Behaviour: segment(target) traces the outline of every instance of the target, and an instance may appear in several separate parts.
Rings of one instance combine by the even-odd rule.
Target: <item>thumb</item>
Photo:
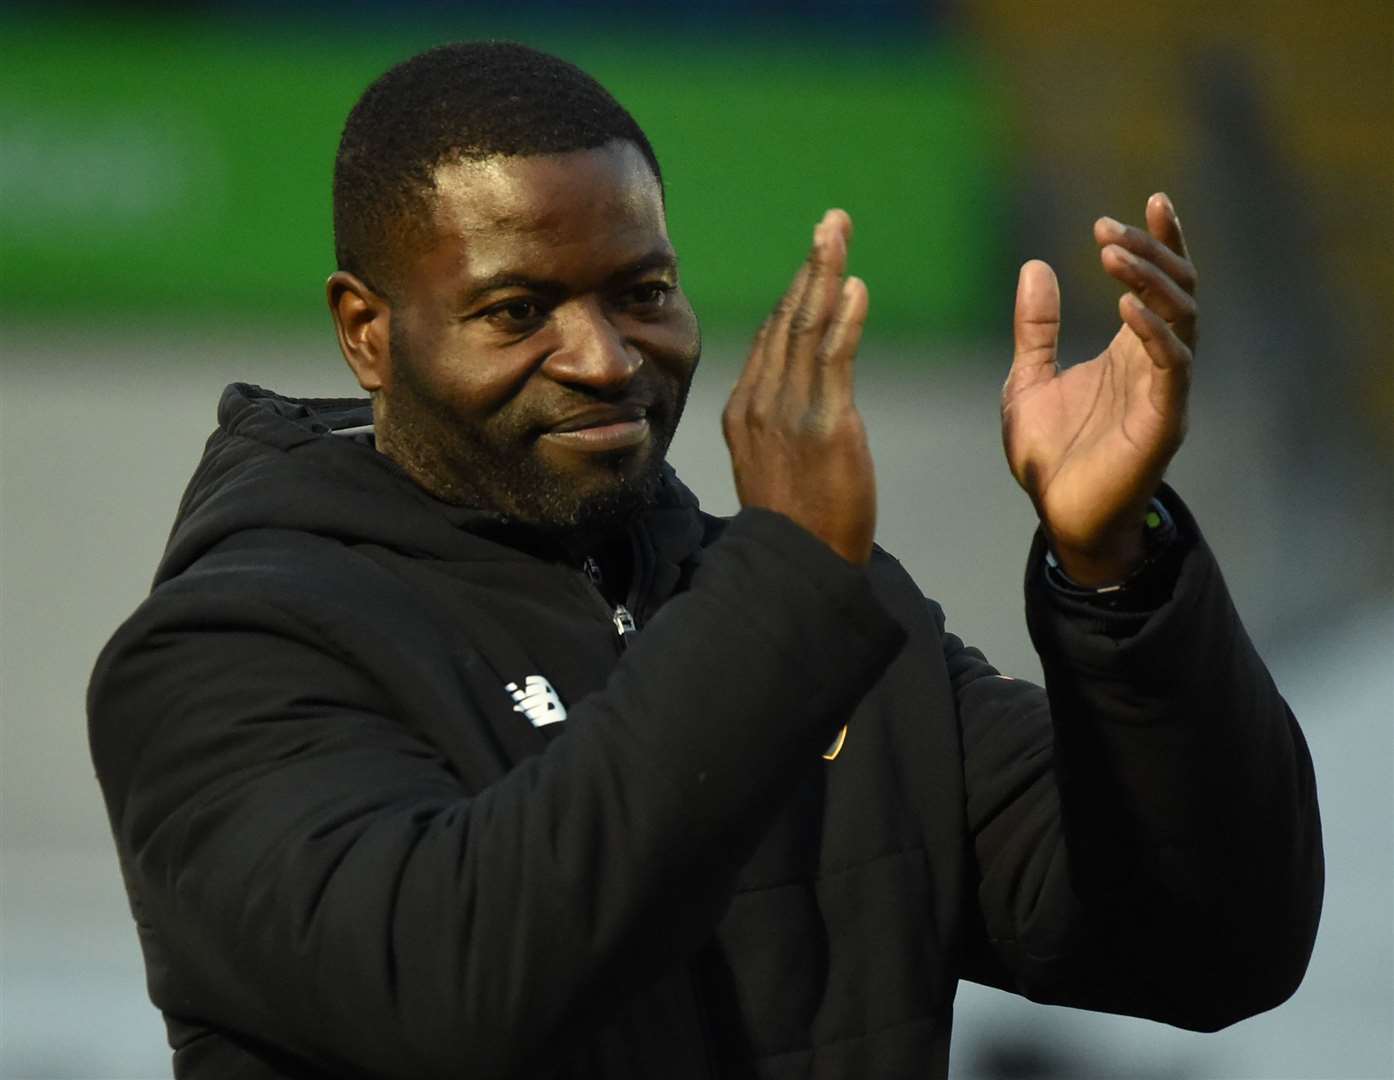
[[[1048,264],[1038,259],[1025,262],[1020,271],[1014,311],[1014,357],[1003,393],[1005,398],[1038,383],[1048,380],[1055,376],[1060,324],[1060,294],[1056,275]]]

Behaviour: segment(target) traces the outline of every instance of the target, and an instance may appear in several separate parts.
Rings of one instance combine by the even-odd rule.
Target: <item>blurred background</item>
[[[1021,619],[1020,575],[1034,516],[1003,464],[996,398],[1008,364],[1015,269],[1028,256],[1050,260],[1063,280],[1066,360],[1092,357],[1117,327],[1117,290],[1100,270],[1090,224],[1101,213],[1136,222],[1151,191],[1172,194],[1200,270],[1202,315],[1190,437],[1171,473],[1219,553],[1241,614],[1305,727],[1318,768],[1328,855],[1327,909],[1308,979],[1289,1004],[1214,1036],[1036,1005],[966,984],[960,994],[952,1075],[965,1078],[1394,1077],[1394,344],[1394,6],[1380,0],[1199,3],[712,0],[667,10],[651,3],[237,3],[139,6],[0,5],[0,855],[0,1077],[141,1078],[170,1075],[161,1022],[144,993],[142,967],[85,741],[83,690],[97,650],[145,593],[176,505],[229,380],[322,396],[355,392],[332,339],[321,288],[332,264],[329,183],[342,118],[366,83],[392,63],[441,40],[509,37],[555,51],[597,75],[636,114],[664,162],[671,227],[708,344],[673,459],[713,511],[736,507],[717,418],[749,337],[790,276],[824,207],[844,205],[857,220],[852,269],[870,283],[873,311],[857,377],[880,476],[880,539],[946,607],[952,628],[1014,674],[1040,677]]]

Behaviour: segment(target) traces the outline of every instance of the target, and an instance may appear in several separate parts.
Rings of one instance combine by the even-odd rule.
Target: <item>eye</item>
[[[662,307],[674,286],[662,281],[655,281],[641,283],[630,288],[621,297],[627,306],[641,310],[655,310]]]
[[[546,313],[543,307],[538,301],[529,298],[519,297],[495,305],[482,313],[482,317],[491,324],[507,329],[514,330],[534,325],[542,320]]]

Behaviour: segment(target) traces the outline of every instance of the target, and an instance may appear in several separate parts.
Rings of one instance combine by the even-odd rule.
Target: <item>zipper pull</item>
[[[627,636],[637,631],[637,626],[633,617],[626,607],[622,605],[616,605],[613,613],[612,620],[620,639],[623,644],[628,640]]]
[[[582,568],[594,586],[598,589],[601,587],[603,579],[598,561],[592,556],[588,556],[584,559]]]

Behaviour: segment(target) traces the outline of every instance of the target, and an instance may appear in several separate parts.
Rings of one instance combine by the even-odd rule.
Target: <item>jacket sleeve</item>
[[[689,591],[669,602],[637,638],[602,691],[573,705],[565,733],[491,785],[470,792],[437,751],[395,720],[403,694],[387,692],[343,635],[347,611],[281,603],[241,574],[203,588],[174,584],[149,600],[100,657],[89,693],[90,740],[160,1005],[168,1014],[209,1024],[338,1077],[546,1076],[615,1007],[708,938],[747,847],[899,649],[904,633],[876,601],[865,577],[785,518],[756,510],[739,516],[706,555]],[[390,619],[380,647],[392,649]]]
[[[1168,505],[1187,539],[1170,599],[1146,615],[1109,617],[1056,593],[1041,579],[1044,550],[1038,537],[1027,573],[1028,623],[1045,672],[1046,690],[1001,677],[976,651],[947,635],[946,656],[956,693],[963,742],[968,819],[976,872],[980,933],[968,951],[965,976],[1042,1001],[1153,1018],[1186,1028],[1211,1031],[1281,1003],[1297,988],[1313,947],[1323,888],[1322,849],[1313,768],[1302,734],[1239,622],[1215,562],[1185,508],[1170,494]]]

